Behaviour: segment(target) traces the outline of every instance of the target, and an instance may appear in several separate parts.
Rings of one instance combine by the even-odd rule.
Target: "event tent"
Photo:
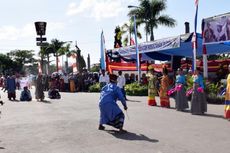
[[[180,40],[179,45],[178,47],[170,48],[165,48],[167,49],[162,48],[158,50],[157,50],[142,52],[143,44],[143,43],[138,44],[139,52],[140,53],[142,54],[142,60],[162,60],[160,61],[170,60],[172,56],[179,56],[192,58],[193,54],[192,39],[193,33],[187,33],[189,34],[185,34],[178,36]],[[220,54],[230,52],[230,43],[226,42],[225,43],[221,43],[211,44],[206,45],[206,47],[207,55]],[[136,47],[134,46],[127,46],[129,47],[125,47],[117,49],[113,49],[112,52],[115,53],[120,54],[120,56],[124,56],[122,54],[126,49],[126,53],[125,56],[134,59],[136,58],[136,55],[130,52],[130,56],[129,54],[129,50],[130,48],[134,49]],[[202,35],[198,33],[197,34],[197,56],[202,56],[203,51],[203,47],[202,42],[203,42]],[[155,41],[151,41],[153,42],[148,42],[148,44],[155,43]]]

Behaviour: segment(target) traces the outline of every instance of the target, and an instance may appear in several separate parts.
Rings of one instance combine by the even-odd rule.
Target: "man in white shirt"
[[[118,73],[119,75],[117,79],[117,85],[121,90],[125,99],[126,100],[127,100],[125,91],[124,86],[125,88],[126,81],[125,77],[122,75],[122,71],[119,71]]]
[[[99,78],[100,87],[102,90],[102,86],[103,87],[107,84],[109,83],[109,77],[106,73],[105,75],[105,71],[103,68],[101,71],[102,73]]]
[[[64,73],[64,76],[63,74],[62,78],[64,82],[64,88],[65,92],[68,92],[69,90],[69,78],[67,74],[68,73]]]

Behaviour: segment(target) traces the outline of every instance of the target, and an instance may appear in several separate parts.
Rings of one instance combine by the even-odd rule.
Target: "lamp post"
[[[136,23],[136,19],[135,15],[133,16],[134,20],[134,27],[135,37],[135,41],[136,55],[136,65],[138,73],[138,82],[140,83],[141,70],[140,59],[138,46],[137,37]],[[131,8],[136,6],[133,6],[129,5],[128,8]]]
[[[37,37],[36,40],[37,42],[38,40],[37,45],[38,47],[39,45],[41,50],[41,46],[45,46],[47,44],[42,42],[46,41],[46,37],[42,37],[44,34],[45,36],[46,31],[46,27],[47,23],[43,21],[38,21],[34,23],[35,25],[35,27],[37,35],[41,36],[39,37]],[[43,54],[41,58],[41,64],[40,62],[41,68],[41,70],[39,67],[39,71],[42,71],[38,73],[42,73],[43,71]]]

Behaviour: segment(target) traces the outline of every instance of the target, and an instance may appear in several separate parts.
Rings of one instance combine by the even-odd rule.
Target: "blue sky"
[[[46,36],[48,41],[54,38],[56,38],[62,41],[73,41],[72,48],[74,48],[74,42],[77,41],[78,45],[82,51],[82,53],[86,60],[87,54],[91,54],[91,63],[98,63],[100,56],[100,34],[103,28],[106,44],[106,48],[109,49],[113,48],[114,36],[114,30],[117,25],[121,25],[128,21],[127,14],[129,10],[126,6],[131,5],[137,5],[139,4],[138,0],[64,0],[60,1],[56,0],[0,0],[0,48],[1,54],[16,49],[31,49],[38,53],[39,49],[36,45],[36,40],[35,42],[36,34],[34,24],[37,21],[47,21],[47,27]],[[163,13],[169,15],[177,20],[177,26],[174,28],[170,28],[159,26],[159,28],[154,31],[155,39],[159,39],[167,37],[179,35],[184,33],[184,22],[186,21],[190,22],[190,31],[193,31],[194,15],[195,11],[194,0],[167,0],[167,10]],[[202,31],[201,30],[200,26],[202,18],[205,18],[229,12],[230,0],[224,0],[219,1],[215,0],[200,0],[199,4],[198,23],[198,32]],[[144,38],[138,42],[145,42],[145,34],[141,28],[140,30]]]

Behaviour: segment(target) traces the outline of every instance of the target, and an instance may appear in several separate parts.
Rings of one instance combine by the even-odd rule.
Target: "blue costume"
[[[176,110],[178,111],[182,111],[189,107],[188,105],[188,101],[186,95],[185,89],[184,86],[186,83],[186,79],[184,75],[177,75],[176,78],[176,85],[182,85],[182,86],[181,90],[176,92],[176,96],[175,100],[176,104]]]
[[[176,78],[176,83],[179,84],[185,84],[186,83],[186,79],[184,75],[177,75]]]
[[[120,88],[114,83],[109,83],[102,88],[101,93],[99,104],[100,112],[100,125],[105,124],[110,125],[116,128],[120,129],[123,127],[124,121],[124,114],[116,102],[118,98],[121,101],[123,106],[126,107],[126,102],[124,97],[122,93]]]
[[[204,89],[203,77],[199,74],[197,75],[193,75],[193,90],[191,102],[191,113],[194,114],[204,114],[204,112],[207,112],[207,103],[206,99],[205,94],[204,92],[198,92],[198,88],[200,87]]]

